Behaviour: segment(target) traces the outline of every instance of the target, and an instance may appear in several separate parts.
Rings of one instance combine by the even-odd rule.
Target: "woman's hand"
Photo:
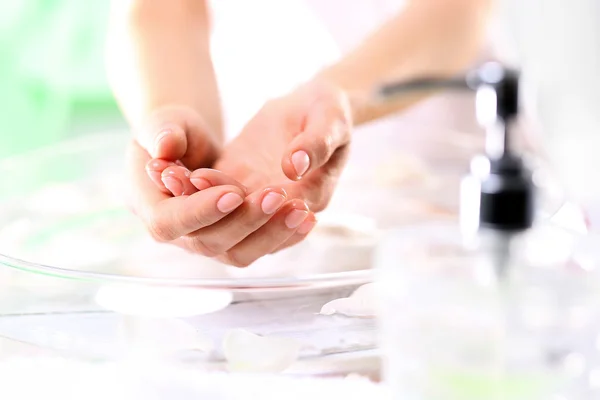
[[[216,258],[225,263],[240,266],[246,266],[265,254],[275,251],[283,241],[314,225],[314,218],[303,201],[290,199],[282,187],[265,187],[250,194],[246,187],[233,178],[219,171],[203,168],[195,170],[193,179],[187,165],[198,166],[210,165],[216,154],[216,147],[211,142],[201,118],[185,108],[166,108],[158,111],[149,120],[148,128],[136,133],[139,140],[131,144],[129,154],[129,170],[131,174],[133,211],[140,217],[155,240],[162,242],[170,242],[193,252]],[[150,154],[164,157],[151,159]],[[263,227],[268,221],[268,228]]]
[[[304,239],[317,222],[312,212],[324,209],[329,201],[347,156],[350,139],[351,120],[347,100],[344,94],[325,84],[311,83],[286,96],[267,103],[247,125],[237,138],[225,147],[214,165],[216,170],[199,169],[191,172],[183,165],[156,159],[148,163],[149,172],[158,187],[167,187],[174,196],[191,197],[224,183],[233,183],[245,189],[249,194],[240,208],[221,220],[194,233],[193,245],[187,247],[206,255],[213,255],[228,263],[241,266],[248,265],[262,256],[292,245]]]

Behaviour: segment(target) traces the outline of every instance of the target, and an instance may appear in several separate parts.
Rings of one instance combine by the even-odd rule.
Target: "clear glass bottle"
[[[430,224],[394,230],[383,242],[377,256],[377,279],[380,310],[381,341],[384,357],[384,378],[391,387],[395,399],[410,400],[583,400],[600,398],[600,360],[598,352],[600,319],[600,279],[594,266],[571,257],[578,236],[554,225],[537,226],[523,233],[510,235],[482,228],[475,236],[465,236],[456,225]]]

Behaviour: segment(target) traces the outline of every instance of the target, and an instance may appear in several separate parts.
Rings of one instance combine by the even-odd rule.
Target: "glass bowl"
[[[229,332],[241,329],[260,336],[292,339],[300,346],[296,359],[286,370],[303,374],[323,374],[357,369],[356,357],[371,360],[376,349],[374,319],[319,314],[322,306],[331,300],[349,296],[357,286],[371,281],[370,254],[376,243],[376,232],[369,219],[348,215],[331,219],[344,222],[347,232],[361,233],[351,238],[332,237],[322,233],[294,248],[263,259],[247,270],[225,266],[210,259],[190,254],[173,246],[151,242],[140,221],[128,210],[124,201],[126,185],[123,154],[129,139],[127,132],[89,136],[0,161],[0,285],[0,338],[26,344],[35,351],[57,353],[80,359],[112,362],[137,357],[187,364],[204,369],[227,369],[229,364],[222,346]],[[340,227],[324,216],[325,227]]]

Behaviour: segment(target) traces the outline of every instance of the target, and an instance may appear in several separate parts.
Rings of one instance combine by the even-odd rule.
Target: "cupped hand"
[[[163,109],[152,115],[146,129],[137,133],[137,140],[132,143],[129,150],[129,170],[131,174],[131,202],[134,211],[146,225],[151,235],[159,242],[171,242],[193,252],[217,258],[226,263],[238,266],[246,266],[265,254],[272,252],[286,240],[295,240],[293,236],[314,224],[314,218],[303,201],[291,199],[281,187],[263,188],[252,193],[236,180],[219,171],[207,169],[196,170],[195,179],[190,180],[190,172],[186,165],[204,166],[209,164],[217,150],[200,117],[187,109],[171,107]],[[167,159],[151,158],[150,154],[160,155]]]
[[[267,188],[248,194],[245,187],[230,177],[219,171],[208,169],[196,170],[196,177],[193,181],[201,190],[195,187],[194,192],[188,195],[173,196],[161,190],[140,165],[151,164],[158,162],[170,164],[162,171],[167,176],[183,173],[189,175],[189,171],[180,165],[163,161],[151,161],[150,155],[135,142],[129,147],[129,168],[133,185],[132,200],[134,211],[143,221],[154,239],[160,242],[170,242],[195,253],[216,258],[224,263],[242,267],[249,265],[257,259],[276,250],[285,241],[294,240],[294,234],[300,235],[304,229],[310,229],[314,218],[303,201],[295,199],[289,199],[287,193],[281,188]]]
[[[234,184],[250,193],[240,208],[221,220],[176,240],[187,248],[206,255],[213,255],[230,264],[245,266],[262,256],[292,245],[304,239],[317,222],[312,211],[319,211],[325,208],[332,194],[347,157],[350,138],[351,121],[348,103],[344,93],[324,84],[311,83],[284,97],[268,102],[247,125],[236,139],[225,147],[214,165],[216,170],[201,169],[191,172],[181,163],[155,159],[147,163],[148,173],[159,187],[168,189],[174,196],[192,197],[220,184]],[[220,178],[216,181],[213,174],[218,174]]]
[[[211,192],[210,197],[202,198],[210,201],[204,203],[219,201],[213,191],[224,186],[234,186],[242,190],[247,194],[242,203],[226,215],[227,208],[221,209],[223,217],[219,219],[213,218],[206,223],[198,224],[193,231],[188,229],[173,230],[182,218],[172,212],[166,212],[159,207],[147,220],[152,222],[150,232],[156,240],[173,242],[195,253],[216,258],[225,263],[241,267],[249,265],[261,257],[301,241],[315,225],[316,219],[303,200],[291,199],[283,188],[275,186],[263,188],[250,193],[245,186],[220,171],[209,169],[198,169],[192,173],[186,168],[176,163],[159,160],[151,160],[147,165],[161,171],[162,180],[166,186],[172,188],[171,179],[183,184],[177,187],[175,193],[182,193],[176,198],[161,192],[161,203],[168,204],[174,200],[189,199],[186,203],[182,201],[178,209],[180,214],[194,213],[203,215],[198,207],[204,207],[197,198],[200,194]]]

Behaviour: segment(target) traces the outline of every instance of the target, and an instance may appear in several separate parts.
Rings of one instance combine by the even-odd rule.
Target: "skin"
[[[491,0],[415,0],[344,58],[287,95],[267,102],[236,138],[225,146],[223,142],[220,100],[210,53],[210,17],[207,4],[200,0],[115,0],[112,5],[111,21],[107,43],[107,72],[115,95],[134,132],[134,140],[129,150],[132,206],[157,241],[174,243],[194,252],[217,258],[231,265],[246,266],[262,256],[292,245],[304,239],[316,223],[314,213],[326,208],[347,158],[352,127],[409,107],[424,96],[407,98],[391,104],[371,104],[365,96],[373,86],[383,80],[407,78],[424,75],[450,76],[467,67],[477,55]]]

